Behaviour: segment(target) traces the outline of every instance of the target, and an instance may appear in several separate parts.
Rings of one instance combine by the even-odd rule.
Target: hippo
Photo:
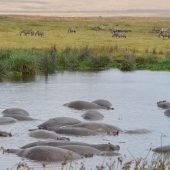
[[[170,107],[170,102],[168,102],[165,100],[157,102],[157,106],[163,109],[169,109]]]
[[[25,149],[7,149],[6,152],[11,153],[15,153],[19,156],[25,158],[36,161],[49,162],[61,162],[69,160],[74,160],[81,159],[80,155],[79,155],[74,152],[64,149],[56,147],[48,146],[36,146],[34,147],[33,147]]]
[[[11,137],[12,135],[12,134],[7,132],[1,131],[0,132],[0,137]]]
[[[117,134],[119,131],[123,131],[121,129],[115,126],[114,126],[107,124],[103,123],[89,122],[83,122],[85,123],[81,123],[74,125],[72,125],[72,127],[76,127],[85,128],[95,131],[99,133],[100,133],[115,134],[113,133]]]
[[[170,145],[165,145],[167,146],[158,147],[152,150],[153,152],[160,153],[170,153]]]
[[[129,134],[133,135],[134,133],[134,135],[147,134],[151,132],[152,131],[150,131],[146,129],[137,129],[133,130],[127,130],[123,132]]]
[[[104,117],[99,111],[94,110],[90,110],[86,112],[82,115],[83,118],[87,120],[92,121],[102,120]]]
[[[60,148],[72,151],[80,155],[81,156],[87,157],[91,157],[95,155],[100,155],[101,153],[101,151],[97,149],[90,146],[76,145],[66,145],[62,146],[59,146],[59,148]]]
[[[52,127],[47,130],[51,130],[59,134],[71,135],[76,136],[91,136],[98,135],[98,133],[92,130],[86,128],[72,127],[68,127],[60,128]]]
[[[94,103],[101,106],[107,108],[105,109],[109,109],[113,110],[114,109],[111,103],[107,100],[101,99],[99,99],[92,102],[93,103]]]
[[[39,125],[38,128],[43,129],[47,129],[51,127],[55,127],[54,126],[59,128],[59,127],[71,125],[77,124],[82,122],[78,120],[73,118],[67,117],[57,117],[55,118],[49,119],[49,120]]]
[[[15,119],[19,121],[29,121],[36,120],[28,116],[26,116],[14,114],[13,115],[11,114],[8,115],[7,113],[6,115],[3,116],[6,117],[10,117]]]
[[[110,143],[106,144],[90,144],[82,142],[66,141],[37,141],[39,142],[34,142],[23,146],[20,148],[24,149],[36,146],[51,146],[56,147],[68,145],[77,145],[86,146],[90,146],[97,149],[101,151],[116,151],[120,149],[119,145],[114,145]]]
[[[34,131],[31,131],[29,135],[31,137],[43,139],[47,139],[62,140],[70,140],[70,139],[65,137],[61,137],[57,135],[56,134],[56,133],[51,131],[39,129],[38,129]]]
[[[6,108],[3,112],[2,110],[2,113],[4,116],[8,115],[14,115],[25,116],[29,116],[29,113],[26,111],[22,109],[18,108],[11,108],[7,109]],[[11,116],[9,116],[9,117],[10,117]]]
[[[106,109],[106,107],[101,106],[97,104],[85,101],[75,101],[68,103],[67,103],[63,105],[73,109],[80,110],[89,110],[94,109],[92,110],[97,109]]]
[[[8,124],[15,123],[16,123],[17,120],[11,117],[0,117],[0,125]]]
[[[170,108],[168,109],[164,112],[165,115],[169,117],[170,115]]]

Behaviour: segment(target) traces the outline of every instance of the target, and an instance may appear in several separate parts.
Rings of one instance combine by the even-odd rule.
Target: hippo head
[[[107,151],[111,151],[120,150],[120,146],[118,145],[114,145],[110,143],[108,143],[107,147]]]

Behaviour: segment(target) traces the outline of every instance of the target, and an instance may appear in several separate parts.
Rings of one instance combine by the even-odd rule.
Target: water
[[[146,156],[150,148],[156,147],[161,145],[161,136],[163,136],[162,141],[163,145],[169,144],[170,136],[170,119],[164,115],[164,111],[160,109],[156,106],[156,102],[160,100],[170,100],[170,95],[169,91],[170,83],[170,72],[162,72],[138,71],[125,73],[117,70],[106,70],[108,71],[94,72],[58,72],[54,75],[50,75],[47,80],[44,76],[38,76],[34,82],[21,83],[13,82],[6,82],[0,83],[0,112],[7,108],[14,107],[19,107],[27,110],[36,121],[20,122],[10,125],[1,125],[0,130],[4,130],[12,133],[14,136],[10,138],[0,138],[0,146],[7,148],[17,148],[26,144],[37,140],[28,136],[28,129],[35,128],[39,124],[48,119],[59,116],[64,116],[73,117],[82,120],[81,115],[85,112],[72,110],[63,106],[63,104],[71,101],[78,100],[92,101],[96,99],[107,99],[112,103],[115,109],[110,111],[106,110],[101,110],[101,112],[106,117],[101,122],[115,125],[125,130],[130,129],[145,128],[152,131],[152,133],[143,135],[135,135],[121,134],[118,136],[113,136],[69,137],[73,140],[81,141],[89,143],[107,143],[109,142],[120,145],[120,152],[123,156],[125,154],[129,159]],[[22,159],[12,154],[4,154],[0,153],[0,169],[4,170],[12,167]],[[95,158],[80,160],[85,163],[87,167],[94,167],[106,158],[102,157],[93,157]],[[25,160],[29,165],[33,166],[35,170],[42,169],[42,164]],[[53,170],[62,168],[60,164],[47,165],[47,169]],[[81,163],[79,162],[73,164],[74,170]]]

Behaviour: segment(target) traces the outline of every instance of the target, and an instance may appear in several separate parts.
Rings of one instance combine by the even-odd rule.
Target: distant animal
[[[40,30],[36,30],[38,31],[35,31],[35,36],[38,36],[43,37],[44,36],[44,32]]]
[[[169,102],[165,100],[161,101],[159,101],[157,102],[157,106],[163,109],[169,109],[170,107],[170,102]]]
[[[31,29],[24,29],[22,30],[21,30],[19,34],[21,35],[19,36],[23,35],[27,36],[28,35],[34,36],[34,31]]]
[[[165,38],[170,38],[170,32],[165,31],[161,31],[159,34],[160,39],[162,36],[163,40]]]
[[[91,26],[90,28],[93,30],[98,31],[105,30],[105,26],[103,25],[100,25],[96,26]]]
[[[80,110],[93,110],[96,109],[94,110],[101,109],[105,109],[107,108],[94,103],[85,101],[72,101],[72,102],[64,104],[64,106],[66,106],[73,109]]]
[[[7,132],[1,131],[0,132],[0,137],[11,137],[12,135],[12,134]]]
[[[121,33],[125,33],[132,32],[132,30],[128,28],[123,28],[113,27],[115,28],[111,28],[110,30],[112,33],[116,33],[120,32]]]
[[[118,32],[114,32],[116,33],[113,33],[112,37],[121,38],[127,38],[127,37],[124,33]]]
[[[94,103],[104,107],[108,109],[114,110],[112,109],[114,109],[111,103],[107,100],[101,99],[99,99],[92,102],[93,103]]]
[[[6,152],[10,153],[14,153],[21,157],[36,161],[49,162],[61,162],[70,160],[74,160],[79,159],[81,158],[79,154],[76,154],[76,153],[69,150],[63,149],[57,147],[47,146],[37,146],[33,147],[25,149],[7,149]]]
[[[72,28],[69,28],[68,31],[68,33],[76,33],[77,32],[76,29]]]
[[[159,33],[160,32],[162,28],[160,27],[158,27],[154,26],[151,32],[155,33]]]
[[[85,112],[82,116],[83,118],[87,120],[93,121],[96,120],[94,121],[101,120],[105,117],[99,112],[100,111],[95,110],[89,110]]]

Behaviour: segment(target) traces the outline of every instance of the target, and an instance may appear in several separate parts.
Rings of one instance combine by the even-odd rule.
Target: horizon
[[[12,2],[9,0],[0,0],[0,14],[27,15],[39,15],[56,16],[61,15],[65,16],[69,15],[74,16],[100,16],[98,15],[105,16],[118,16],[116,15],[125,16],[137,16],[135,15],[142,16],[170,16],[170,3],[167,2],[170,0],[150,0],[148,3],[148,0],[132,1],[134,0],[121,0],[117,3],[116,0],[107,0],[107,2],[103,0],[47,0],[13,0]]]

